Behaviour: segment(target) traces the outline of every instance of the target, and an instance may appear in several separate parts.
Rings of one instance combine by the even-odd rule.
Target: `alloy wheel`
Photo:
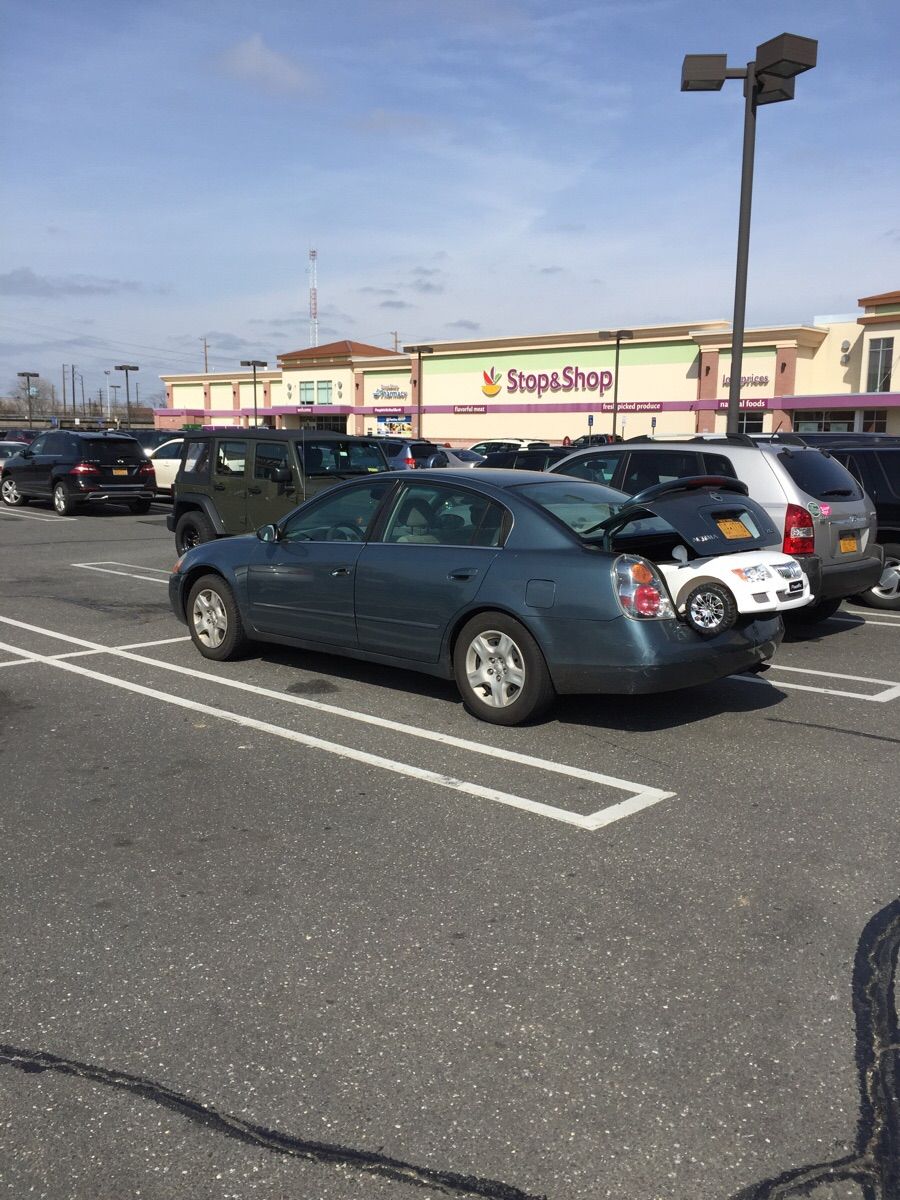
[[[226,635],[228,623],[227,612],[220,595],[211,589],[205,589],[197,593],[192,610],[192,624],[198,639],[207,647],[215,649],[222,645]]]
[[[4,480],[0,489],[4,501],[11,505],[19,504],[20,494],[14,479],[9,478]]]
[[[485,630],[477,635],[468,646],[465,662],[465,671],[468,683],[473,692],[485,703],[494,707],[508,707],[520,694],[525,684],[525,662],[522,652],[516,643],[508,634],[495,630]]]
[[[707,630],[714,629],[723,622],[725,615],[725,605],[721,597],[714,592],[698,592],[691,601],[689,607],[689,614],[693,623],[699,628]]]

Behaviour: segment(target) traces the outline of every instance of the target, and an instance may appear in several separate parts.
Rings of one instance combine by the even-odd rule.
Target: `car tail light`
[[[615,560],[614,575],[617,599],[625,615],[636,619],[672,619],[675,614],[663,581],[649,562],[636,556],[624,555]]]
[[[70,473],[78,476],[95,475],[99,474],[99,468],[95,464],[89,463],[79,463],[72,468]]]
[[[407,456],[404,461],[405,465],[408,469],[414,469],[416,466],[416,462],[415,458],[411,456]]]
[[[792,556],[805,555],[812,555],[815,551],[815,532],[811,515],[806,509],[794,504],[788,504],[785,520],[783,546],[783,552]]]
[[[138,469],[138,475],[155,475],[155,470],[153,464],[148,461],[141,463]]]

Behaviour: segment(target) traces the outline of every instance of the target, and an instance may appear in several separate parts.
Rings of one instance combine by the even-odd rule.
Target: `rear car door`
[[[636,494],[648,487],[686,477],[702,475],[706,471],[701,452],[678,449],[635,449],[628,454],[621,480],[613,484],[630,495]]]
[[[446,630],[457,614],[472,602],[498,552],[509,521],[505,507],[476,492],[446,483],[411,483],[401,485],[384,522],[380,539],[368,542],[357,565],[355,596],[357,630],[360,649],[425,662],[438,661]]]
[[[246,439],[218,438],[215,444],[212,483],[214,501],[226,530],[230,533],[241,533],[247,531],[247,460],[248,444]]]

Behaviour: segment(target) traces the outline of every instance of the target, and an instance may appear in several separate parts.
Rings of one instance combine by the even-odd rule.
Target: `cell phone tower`
[[[317,249],[309,249],[309,273],[310,277],[309,296],[309,329],[310,347],[318,346],[318,309],[317,286]]]

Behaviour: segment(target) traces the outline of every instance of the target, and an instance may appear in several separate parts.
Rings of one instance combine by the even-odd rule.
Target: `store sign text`
[[[385,415],[387,416],[404,414],[405,410],[402,406],[384,407],[376,406],[372,409],[375,415]]]
[[[487,411],[487,405],[453,405],[453,413],[456,415],[485,415]]]
[[[612,386],[613,380],[612,372],[608,370],[586,372],[574,366],[568,365],[558,372],[527,373],[513,369],[507,371],[507,389],[510,394],[521,393],[536,393],[538,397],[548,392],[560,392],[583,391],[596,392],[602,395]]]
[[[619,413],[653,413],[662,411],[662,404],[659,402],[642,402],[626,401],[617,403],[616,408]],[[599,407],[601,412],[606,413],[611,413],[614,405],[610,402],[603,402]]]
[[[741,388],[766,386],[769,382],[769,377],[765,375],[750,374],[752,375],[742,375],[740,383]],[[722,375],[722,387],[729,387],[731,380],[729,375]]]
[[[373,394],[373,399],[400,400],[406,400],[408,395],[407,391],[402,390],[399,386],[386,384],[379,387]]]
[[[768,401],[765,399],[757,399],[755,400],[740,400],[739,405],[740,409],[745,410],[764,410],[768,408]],[[729,406],[729,401],[725,400],[718,401],[718,410],[727,410]]]

